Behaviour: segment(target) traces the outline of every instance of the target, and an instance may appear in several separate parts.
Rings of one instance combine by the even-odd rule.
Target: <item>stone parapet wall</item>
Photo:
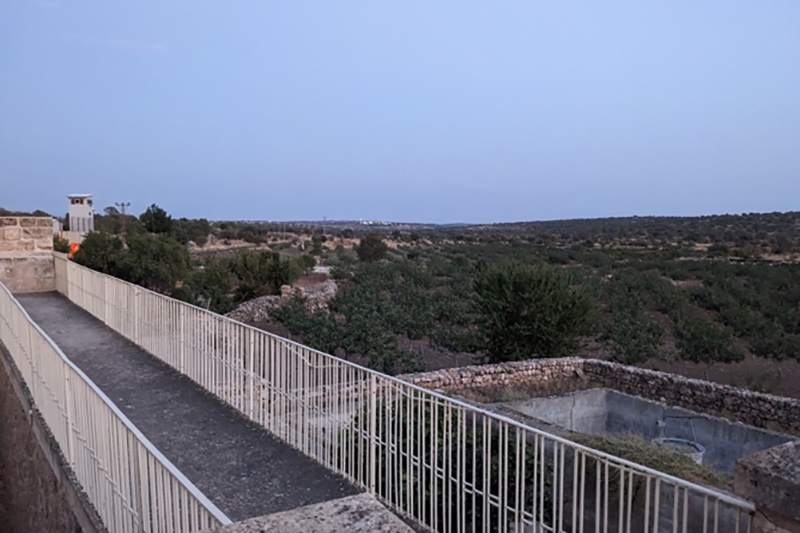
[[[17,253],[49,252],[53,251],[53,222],[51,217],[7,217],[0,217],[0,254]]]
[[[405,380],[429,389],[440,390],[482,403],[498,403],[535,397],[559,395],[589,388],[606,388],[758,427],[800,436],[800,400],[774,396],[671,374],[592,359],[565,358],[536,360],[454,368],[402,376]]]
[[[592,387],[586,380],[584,369],[585,360],[578,358],[563,358],[513,362],[498,364],[477,365],[444,369],[429,372],[399,376],[404,380],[426,388],[456,394],[472,401],[483,403],[495,403],[535,397],[558,395]]]
[[[46,292],[55,290],[55,264],[51,253],[46,254],[34,254],[27,256],[7,257],[0,253],[0,282],[7,286],[13,293]]]
[[[667,373],[627,366],[605,361],[587,360],[583,368],[589,380],[598,386],[616,390],[624,393],[660,401],[667,404],[740,422],[752,426],[800,436],[800,400],[770,395]]]
[[[0,217],[0,282],[7,286],[12,292],[39,292],[55,290],[55,269],[52,255],[53,249],[53,219],[49,217],[7,217]]]

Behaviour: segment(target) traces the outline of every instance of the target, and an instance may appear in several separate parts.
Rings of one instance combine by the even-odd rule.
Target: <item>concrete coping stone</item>
[[[745,456],[737,461],[734,485],[736,493],[754,501],[758,510],[772,517],[772,521],[781,522],[781,518],[793,523],[793,527],[800,527],[800,441],[792,441]]]
[[[255,518],[248,519],[225,526],[204,530],[200,533],[264,533],[268,532],[283,533],[335,533],[342,532],[413,533],[412,529],[380,503],[375,497],[366,493],[356,495]]]

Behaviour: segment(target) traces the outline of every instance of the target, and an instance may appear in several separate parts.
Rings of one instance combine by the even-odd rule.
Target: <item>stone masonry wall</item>
[[[589,388],[606,388],[754,426],[800,436],[800,400],[773,396],[666,373],[637,368],[600,360],[567,358],[562,359],[536,360],[446,369],[432,372],[399,376],[405,380],[426,388],[454,394],[475,402],[492,403],[542,396],[552,396]],[[783,533],[800,532],[800,512],[797,507],[800,496],[800,440],[771,448],[740,459],[736,466],[735,492],[754,502],[756,509],[753,530],[759,533]]]
[[[584,369],[584,360],[577,358],[563,358],[542,360],[512,362],[500,364],[466,366],[401,376],[405,380],[426,388],[456,394],[474,402],[493,403],[536,397],[560,395],[593,387],[586,379]]]
[[[0,343],[0,529],[3,533],[105,531],[101,522],[65,466],[64,461],[47,427],[31,404],[27,390],[21,384],[21,377]]]
[[[573,358],[526,361],[455,368],[403,376],[405,380],[430,389],[441,390],[483,403],[503,402],[533,397],[558,395],[590,388],[606,388],[735,421],[750,425],[800,436],[800,400],[769,395],[695,379],[598,360]]]
[[[55,271],[53,262],[52,217],[13,217],[0,217],[0,281],[14,292],[38,292],[55,290]]]
[[[53,248],[53,242],[52,217],[23,217],[7,216],[0,218],[0,253],[19,252],[27,253],[38,252],[51,252]]]
[[[800,400],[770,395],[701,380],[691,379],[682,376],[621,365],[605,361],[587,360],[584,370],[590,380],[600,386],[633,395],[660,401],[672,405],[737,421],[752,426],[800,436]]]

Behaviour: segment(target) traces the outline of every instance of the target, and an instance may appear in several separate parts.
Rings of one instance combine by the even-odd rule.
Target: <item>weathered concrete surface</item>
[[[742,459],[737,463],[734,484],[736,493],[748,498],[756,504],[761,523],[759,531],[779,531],[800,532],[800,441],[794,441],[756,453]]]
[[[15,293],[43,292],[55,290],[55,269],[53,255],[49,253],[15,254],[0,254],[0,281],[10,290]]]
[[[336,533],[342,532],[411,533],[415,531],[388,510],[373,496],[364,493],[288,511],[251,519],[225,526],[202,531],[202,533]]]
[[[535,397],[559,395],[592,388],[604,388],[735,421],[751,426],[800,436],[800,400],[759,393],[733,387],[596,359],[562,358],[556,359],[530,360],[488,365],[468,366],[400,376],[404,380],[430,389],[441,390],[481,403],[507,402]]]
[[[0,343],[0,530],[4,533],[50,532],[105,531],[101,521],[81,490],[44,421],[34,407],[27,389],[22,383],[22,377]]]
[[[607,430],[606,426],[608,417],[606,399],[607,391],[603,389],[591,389],[562,395],[509,402],[501,404],[529,416],[571,431],[593,434],[604,434]]]
[[[250,422],[192,382],[114,332],[57,293],[19,295],[18,299],[33,318],[77,365],[105,392],[143,433],[210,499],[234,521],[264,515],[357,494],[359,490],[340,477],[279,440],[262,428]]]
[[[720,471],[732,474],[737,460],[741,457],[793,440],[792,436],[754,427],[682,408],[605,389],[590,389],[552,397],[538,398],[502,404],[523,414],[572,431],[599,435],[606,434],[633,433],[649,440],[660,437],[678,438],[697,441],[706,448],[704,463]]]

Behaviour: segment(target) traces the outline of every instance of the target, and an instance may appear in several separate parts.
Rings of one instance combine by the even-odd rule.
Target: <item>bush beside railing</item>
[[[57,256],[57,275],[66,274],[67,281],[57,280],[57,286],[69,299],[117,331],[296,448],[383,499],[396,510],[437,531],[576,531],[670,531],[674,532],[749,531],[754,509],[751,503],[710,488],[699,486],[563,439],[444,396],[111,277],[87,269]]]

